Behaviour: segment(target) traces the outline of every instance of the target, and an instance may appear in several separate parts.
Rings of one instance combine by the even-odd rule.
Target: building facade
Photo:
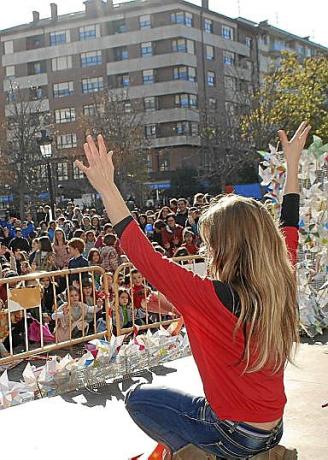
[[[271,27],[266,23],[256,24],[241,18],[232,19],[209,10],[208,1],[203,0],[201,8],[183,0],[137,0],[116,5],[112,1],[86,0],[84,11],[59,16],[57,6],[52,2],[50,18],[40,19],[39,13],[34,11],[31,23],[1,31],[0,100],[0,117],[9,116],[11,103],[9,95],[12,82],[29,93],[31,101],[52,115],[55,125],[55,148],[57,160],[57,184],[75,184],[75,188],[84,189],[83,180],[73,165],[74,159],[81,157],[85,133],[79,123],[81,116],[91,114],[94,106],[94,96],[108,89],[114,92],[126,91],[128,99],[136,101],[143,110],[144,129],[152,148],[149,163],[150,179],[155,185],[169,179],[170,172],[182,167],[190,166],[200,169],[204,167],[201,146],[200,125],[203,114],[211,110],[233,107],[235,94],[238,88],[257,84],[268,70],[273,60],[278,65],[277,51],[283,49],[282,43],[276,44],[284,32],[293,47],[306,55],[327,50],[304,39],[290,38],[290,34]]]

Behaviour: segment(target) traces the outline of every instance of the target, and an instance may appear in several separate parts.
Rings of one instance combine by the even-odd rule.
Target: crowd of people
[[[34,214],[34,222],[31,213],[26,213],[26,220],[22,221],[8,213],[0,223],[0,278],[6,278],[42,272],[43,276],[38,283],[42,294],[42,320],[38,309],[30,310],[28,314],[29,339],[40,341],[39,327],[42,323],[44,341],[63,341],[106,329],[105,316],[105,298],[107,294],[112,307],[114,299],[113,279],[116,269],[124,262],[129,262],[120,245],[115,231],[104,210],[98,213],[96,209],[81,208],[72,202],[62,209],[57,208],[53,220],[49,206],[39,207]],[[197,223],[203,207],[207,205],[209,196],[199,193],[192,200],[191,206],[186,198],[172,198],[166,206],[145,210],[133,209],[131,214],[158,252],[169,257],[197,255],[199,251],[200,241]],[[156,306],[148,316],[148,312],[158,299],[153,290],[146,284],[142,274],[136,270],[132,270],[127,276],[119,275],[119,304],[120,326],[126,328],[158,320]],[[22,311],[11,313],[10,326],[8,319],[8,295],[6,285],[1,285],[0,290],[0,356],[6,356],[9,350],[25,343],[25,322]],[[65,276],[45,276],[47,272],[86,267],[101,267],[106,273],[108,292],[105,290],[103,277],[95,272],[87,271],[81,275],[75,274],[69,276],[69,284]],[[35,285],[35,280],[22,283],[10,283],[10,287],[26,287]],[[117,320],[114,307],[112,309],[114,334],[116,332]],[[165,298],[161,300],[165,310]],[[170,310],[172,318],[173,306]]]

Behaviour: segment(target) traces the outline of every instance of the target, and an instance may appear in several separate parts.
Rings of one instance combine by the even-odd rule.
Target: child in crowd
[[[114,277],[112,272],[107,272],[106,274],[101,276],[100,281],[101,287],[101,291],[99,292],[99,296],[103,297],[102,298],[106,295],[108,295],[109,301],[112,302],[114,298],[114,290],[113,283]],[[108,290],[105,289],[104,276],[106,276],[107,282]]]
[[[59,342],[67,341],[71,338],[77,338],[86,335],[89,329],[89,324],[88,319],[93,318],[95,306],[89,306],[82,302],[81,303],[79,289],[73,286],[70,286],[69,291],[69,301],[60,306],[57,311],[52,314],[52,319],[57,321],[55,332],[57,338]]]
[[[132,316],[131,297],[128,290],[121,287],[118,292],[119,310],[119,322],[121,328],[128,328],[133,326]],[[116,311],[114,303],[112,303],[112,309],[113,331],[114,335],[117,335],[117,324]]]
[[[84,257],[88,258],[89,253],[91,249],[95,248],[96,239],[95,234],[93,230],[88,230],[85,235],[86,237],[85,248],[84,253]]]
[[[181,246],[182,247],[186,248],[188,252],[188,255],[194,255],[198,254],[198,248],[195,242],[195,234],[190,230],[186,228],[183,231],[183,242]]]
[[[69,241],[68,246],[69,253],[71,257],[68,264],[68,268],[71,269],[87,267],[89,266],[88,260],[83,257],[83,253],[85,248],[85,242],[80,238],[74,238]],[[75,280],[79,280],[79,274],[71,274],[70,277],[70,284]]]
[[[59,228],[57,228],[54,235],[54,242],[52,246],[55,257],[55,261],[56,265],[58,268],[60,270],[68,266],[69,259],[70,257],[68,252],[66,238],[65,234],[63,230]]]
[[[115,272],[119,265],[120,264],[119,255],[115,247],[116,242],[117,238],[114,234],[107,234],[104,238],[104,246],[100,249],[100,253],[102,261],[101,265],[105,271],[111,271]]]
[[[141,273],[136,269],[131,270],[132,280],[132,290],[134,312],[135,322],[137,325],[141,325],[145,324],[146,313],[142,305],[143,300],[147,300],[148,297],[151,292],[150,288],[147,287],[143,282],[143,277]]]
[[[51,242],[48,236],[43,236],[39,238],[39,249],[35,252],[35,256],[32,262],[31,266],[33,271],[51,271],[56,269],[54,256],[52,248]]]
[[[95,248],[94,248],[89,251],[88,260],[90,268],[91,267],[101,267],[101,258],[99,250]],[[101,279],[100,281],[101,276],[100,272],[94,272],[94,275],[97,289],[99,288],[101,284]]]
[[[96,306],[91,313],[87,313],[87,321],[90,325],[92,330],[94,330],[91,323],[93,323],[95,318],[97,322],[97,320],[101,315],[101,311],[104,306],[104,299],[102,295],[95,289],[94,291],[93,286],[92,279],[89,278],[82,281],[82,287],[83,301],[87,306],[92,307]]]

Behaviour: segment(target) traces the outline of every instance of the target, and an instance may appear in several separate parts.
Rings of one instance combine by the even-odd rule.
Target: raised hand
[[[282,146],[286,160],[288,165],[292,165],[293,164],[298,165],[299,163],[300,157],[304,148],[308,135],[312,127],[305,121],[300,124],[292,139],[289,141],[287,136],[284,130],[279,130],[278,133]]]
[[[88,161],[89,165],[87,168],[81,161],[77,160],[75,162],[76,167],[81,171],[85,173],[92,186],[101,194],[105,194],[109,187],[114,184],[114,166],[112,160],[112,152],[107,152],[104,140],[102,135],[99,135],[97,139],[98,143],[98,149],[91,135],[87,137],[87,141],[84,145],[84,151]]]

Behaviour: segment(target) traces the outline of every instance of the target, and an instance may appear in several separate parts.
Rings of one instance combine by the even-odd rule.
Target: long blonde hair
[[[241,359],[245,364],[245,373],[256,372],[267,366],[271,367],[273,372],[279,371],[287,361],[293,361],[293,343],[298,341],[298,316],[296,302],[296,278],[288,253],[284,238],[277,223],[273,219],[265,206],[255,200],[234,195],[227,195],[214,201],[200,218],[200,232],[208,253],[210,273],[213,278],[229,284],[238,295],[240,302],[240,314],[234,332],[234,336],[241,327],[244,334],[244,350]]]

